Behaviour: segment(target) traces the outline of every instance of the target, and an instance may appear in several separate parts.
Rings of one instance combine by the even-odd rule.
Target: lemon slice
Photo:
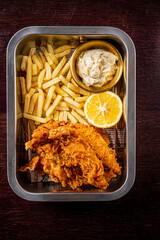
[[[124,120],[126,123],[126,96],[125,94],[123,101],[123,114]]]
[[[122,113],[122,102],[118,95],[117,95],[114,93],[109,91],[101,93],[91,95],[87,100],[84,107],[86,119],[93,125],[97,127],[104,128],[108,128],[113,126],[118,123],[121,117]]]

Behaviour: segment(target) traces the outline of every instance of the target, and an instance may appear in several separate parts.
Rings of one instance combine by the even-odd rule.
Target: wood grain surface
[[[79,1],[75,0],[58,1],[10,0],[1,0],[0,3],[0,178],[0,239],[4,240],[17,239],[60,239],[64,240],[69,239],[127,239],[131,240],[140,239],[159,239],[159,232],[160,210],[159,206],[160,186],[160,139],[159,135],[160,127],[160,4],[158,0],[152,1],[147,0],[135,1],[119,0],[108,1],[102,0],[92,1],[83,0]],[[136,47],[137,55],[137,163],[136,181],[133,187],[127,195],[120,199],[112,202],[70,203],[51,203],[29,202],[18,197],[11,189],[7,180],[6,123],[6,50],[8,42],[14,33],[24,27],[33,25],[68,26],[112,26],[120,28],[130,35],[133,40]]]

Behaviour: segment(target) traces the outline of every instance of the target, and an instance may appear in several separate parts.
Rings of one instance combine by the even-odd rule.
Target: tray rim
[[[105,201],[109,201],[118,199],[122,197],[127,194],[134,184],[136,172],[136,52],[134,44],[132,40],[127,33],[122,30],[121,29],[109,26],[29,26],[31,27],[26,27],[20,30],[13,35],[8,44],[7,49],[6,65],[7,67],[6,71],[7,87],[7,175],[9,184],[13,191],[20,197],[26,200],[35,201]],[[23,189],[18,182],[16,175],[16,144],[16,125],[15,102],[15,90],[14,86],[15,76],[15,72],[14,63],[10,61],[15,58],[15,52],[17,44],[24,38],[31,35],[112,35],[118,38],[122,41],[126,48],[127,54],[127,65],[129,64],[132,66],[129,70],[127,66],[127,86],[126,90],[127,100],[127,144],[128,148],[127,155],[127,163],[128,163],[126,180],[120,188],[113,192],[99,193],[87,193],[83,192],[77,193],[61,193],[35,193],[29,192]]]

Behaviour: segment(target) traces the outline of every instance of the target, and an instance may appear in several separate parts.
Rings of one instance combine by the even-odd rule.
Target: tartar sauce
[[[100,87],[107,83],[108,81],[112,79],[114,74],[115,74],[117,67],[116,61],[118,60],[118,57],[110,52],[100,49],[94,49],[86,51],[85,51],[81,53],[77,60],[77,71],[78,75],[82,78],[83,83],[87,86],[93,86]]]

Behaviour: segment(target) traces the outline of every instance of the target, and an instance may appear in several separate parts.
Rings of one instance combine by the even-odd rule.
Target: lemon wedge
[[[100,94],[94,94],[89,97],[85,103],[84,109],[86,118],[88,121],[88,122],[97,127],[102,128],[108,128],[113,126],[116,125],[119,121],[121,117],[122,113],[122,102],[119,96],[114,93],[110,91],[106,91],[108,92],[98,93]]]

